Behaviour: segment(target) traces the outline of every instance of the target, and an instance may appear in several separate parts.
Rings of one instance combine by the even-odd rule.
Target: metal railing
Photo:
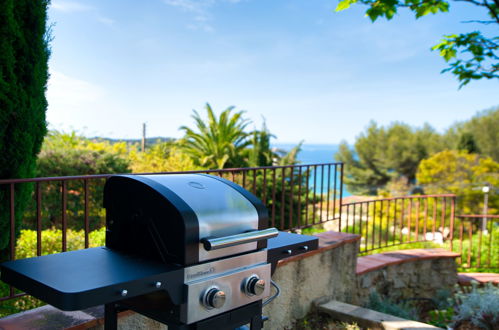
[[[338,226],[339,231],[362,235],[361,241],[360,252],[364,253],[383,248],[410,243],[430,241],[452,241],[454,229],[454,224],[456,196],[452,194],[443,194],[439,195],[419,195],[377,199],[342,204],[343,213]]]
[[[462,255],[459,259],[460,263],[463,268],[499,268],[499,215],[458,215],[456,223],[456,235],[454,236],[458,243],[454,245],[454,250]]]
[[[86,248],[90,246],[89,233],[105,226],[105,217],[102,205],[102,194],[105,181],[110,175],[90,175],[85,176],[52,177],[24,179],[0,180],[0,190],[9,197],[5,199],[6,205],[0,205],[0,210],[5,210],[4,214],[0,214],[0,221],[8,222],[9,251],[8,260],[16,260],[16,247],[19,229],[30,229],[36,232],[36,256],[44,255],[44,229],[55,228],[61,231],[60,248],[53,252],[62,252],[71,250],[71,242],[67,234],[74,229],[82,232],[84,243],[82,247]],[[341,212],[343,163],[325,163],[321,164],[279,166],[159,173],[146,173],[151,175],[162,174],[204,173],[219,176],[239,184],[260,198],[269,210],[269,226],[276,227],[281,230],[292,230],[309,227],[333,220],[339,220]],[[19,207],[16,193],[21,185],[27,185],[32,192],[25,206]],[[0,293],[0,301],[24,295],[16,292],[11,286],[7,295]],[[22,213],[17,211],[23,209]]]
[[[204,173],[219,176],[239,184],[262,200],[269,212],[269,226],[283,230],[294,231],[323,224],[327,229],[362,235],[360,253],[367,253],[383,248],[417,242],[437,242],[462,255],[459,260],[463,267],[499,267],[499,253],[493,253],[493,246],[499,244],[499,216],[489,215],[479,215],[455,216],[456,196],[452,194],[407,196],[356,201],[343,204],[343,163],[327,163],[323,164],[279,166],[146,174],[169,174]],[[81,247],[88,248],[91,244],[90,236],[93,231],[105,226],[105,213],[102,207],[102,194],[105,181],[110,175],[80,176],[0,180],[0,193],[4,194],[4,205],[0,205],[0,220],[8,223],[9,254],[7,259],[15,261],[19,229],[31,229],[37,237],[31,249],[39,256],[46,253],[60,252],[73,249],[71,230],[77,230],[83,237]],[[47,243],[44,229],[57,228],[60,232],[60,242],[57,249],[47,252],[43,249]],[[28,185],[32,195],[25,204],[19,207],[16,193],[21,185]],[[2,283],[0,283],[0,302],[25,295],[11,287],[2,293]],[[487,218],[487,232],[483,231],[483,218]]]

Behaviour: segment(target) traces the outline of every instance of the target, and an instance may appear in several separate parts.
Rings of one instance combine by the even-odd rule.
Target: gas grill
[[[262,328],[262,305],[271,293],[271,276],[279,260],[317,248],[318,240],[313,237],[282,232],[267,227],[269,223],[267,210],[260,200],[237,184],[219,177],[202,174],[184,174],[180,175],[120,175],[109,177],[104,190],[104,206],[106,210],[106,246],[7,262],[0,265],[2,280],[62,310],[79,310],[98,305],[105,305],[105,329],[117,329],[117,311],[129,309],[168,325],[170,329],[231,329],[249,323],[254,330]]]

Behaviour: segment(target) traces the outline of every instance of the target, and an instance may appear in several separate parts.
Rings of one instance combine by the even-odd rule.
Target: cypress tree
[[[34,177],[36,157],[40,150],[43,139],[46,133],[46,123],[45,116],[47,105],[45,94],[48,76],[49,40],[49,30],[47,26],[47,10],[50,0],[0,0],[0,179],[21,178]],[[0,185],[0,259],[4,259],[8,253],[10,225],[10,196],[9,185]],[[32,185],[26,184],[16,184],[15,189],[15,212],[16,232],[19,232],[22,214],[27,202],[31,197]]]
[[[460,136],[460,140],[459,140],[457,149],[460,150],[465,151],[469,153],[479,153],[480,151],[477,145],[475,138],[473,134],[469,132],[465,132]]]

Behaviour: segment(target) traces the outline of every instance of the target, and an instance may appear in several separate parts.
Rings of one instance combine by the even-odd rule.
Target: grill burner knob
[[[260,295],[264,292],[265,286],[266,285],[265,280],[261,279],[256,275],[254,275],[246,279],[243,285],[243,290],[246,295],[251,296],[256,295]]]
[[[209,309],[216,308],[220,308],[224,305],[226,298],[226,294],[222,290],[218,290],[217,286],[206,291],[202,298],[202,302],[205,307]]]

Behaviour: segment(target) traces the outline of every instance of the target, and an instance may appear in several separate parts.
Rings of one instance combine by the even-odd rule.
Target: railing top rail
[[[360,201],[350,202],[342,204],[343,205],[352,205],[357,204],[370,203],[382,201],[390,201],[402,199],[413,199],[434,198],[452,198],[457,196],[454,194],[430,194],[428,195],[413,195],[407,196],[391,197],[375,199],[366,200]]]
[[[113,175],[146,175],[169,174],[181,174],[212,173],[226,173],[242,171],[248,171],[266,169],[296,168],[300,167],[331,166],[343,165],[342,161],[332,163],[320,163],[306,164],[286,165],[255,167],[234,168],[220,169],[210,169],[202,170],[184,171],[140,173],[125,173],[89,175],[73,176],[47,177],[30,178],[8,179],[4,179],[0,180],[0,184],[8,184],[19,183],[36,182],[59,181],[75,180],[96,179],[108,178]]]
[[[490,219],[499,219],[499,215],[481,214],[483,215],[477,214],[473,214],[475,215],[456,215],[456,217],[461,218],[472,220],[487,218]]]

